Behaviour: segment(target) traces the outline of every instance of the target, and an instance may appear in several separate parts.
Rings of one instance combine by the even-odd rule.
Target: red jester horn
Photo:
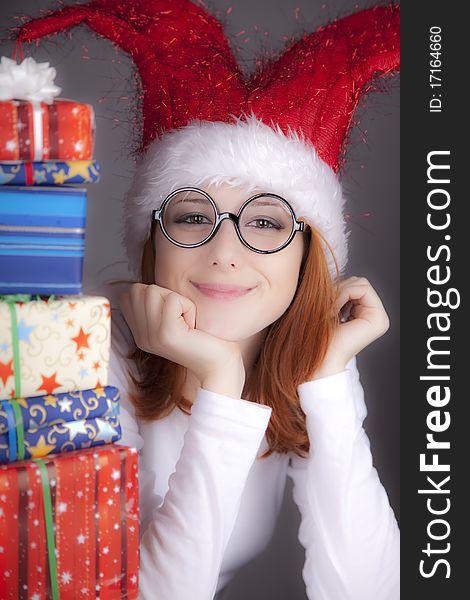
[[[315,147],[320,157],[336,171],[339,166],[339,155],[356,105],[372,77],[387,74],[399,67],[399,5],[377,6],[346,17],[303,37],[279,58],[245,81],[229,47],[220,23],[201,8],[187,0],[96,0],[87,4],[67,7],[46,17],[33,20],[23,26],[18,33],[18,41],[30,41],[84,23],[101,35],[111,40],[131,55],[139,70],[144,92],[144,124],[143,147],[166,130],[186,125],[192,119],[215,121],[227,121],[229,115],[253,112],[261,120],[269,124],[271,120],[278,122],[284,132],[301,129],[304,135]]]
[[[192,185],[204,175],[208,177],[229,177],[236,182],[246,182],[285,195],[291,202],[296,214],[306,217],[320,230],[332,247],[341,271],[347,262],[347,237],[343,213],[344,200],[336,174],[342,163],[341,156],[354,111],[362,94],[373,89],[374,80],[399,69],[399,6],[394,4],[372,7],[347,16],[304,36],[278,57],[268,62],[246,80],[236,63],[220,23],[200,7],[187,0],[96,0],[86,4],[71,6],[27,23],[18,30],[18,41],[29,41],[84,23],[131,54],[142,79],[144,124],[142,150],[146,150],[154,139],[161,140],[160,149],[177,157],[179,170]],[[135,201],[126,200],[127,219],[125,240],[131,264],[137,272],[140,252],[149,230],[149,222],[142,218],[151,205],[142,191],[133,189]],[[164,167],[155,150],[146,160],[156,172]],[[159,186],[157,176],[154,188],[163,195],[168,191],[168,179]],[[131,248],[137,241],[140,249],[136,254]]]

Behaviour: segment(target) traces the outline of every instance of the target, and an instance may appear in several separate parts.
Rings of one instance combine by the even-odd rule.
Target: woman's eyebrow
[[[191,202],[201,204],[207,203],[207,200],[205,198],[197,197],[190,197],[188,198],[182,198],[176,201],[174,205],[186,202]],[[271,200],[265,199],[259,199],[254,201],[255,206],[278,206],[279,202]],[[240,207],[246,201],[244,200],[240,203]],[[218,207],[217,203],[214,199],[217,207]]]
[[[176,201],[174,205],[179,204],[184,202],[188,202],[188,201],[201,204],[205,204],[207,203],[207,199],[199,197],[190,197],[188,198],[182,198]]]

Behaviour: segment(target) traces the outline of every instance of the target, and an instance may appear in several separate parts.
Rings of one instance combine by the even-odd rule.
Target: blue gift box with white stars
[[[79,391],[0,401],[0,464],[19,460],[42,457],[52,453],[58,453],[100,445],[114,443],[122,437],[119,421],[119,390],[112,386]]]
[[[99,162],[95,160],[83,161],[54,161],[33,161],[32,162],[20,161],[0,162],[0,185],[19,185],[23,186],[50,185],[81,185],[89,183],[95,183],[99,181],[101,167]]]

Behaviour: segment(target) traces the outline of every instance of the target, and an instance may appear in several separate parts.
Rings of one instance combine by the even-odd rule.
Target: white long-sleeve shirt
[[[305,413],[311,448],[307,458],[275,453],[261,460],[256,460],[267,448],[265,435],[272,408],[215,393],[199,388],[189,417],[177,408],[167,417],[150,423],[139,423],[128,395],[129,385],[128,369],[135,373],[135,365],[126,356],[132,336],[120,312],[113,310],[109,384],[120,388],[122,444],[139,449],[141,535],[139,585],[139,598],[147,600],[210,600],[227,584],[238,569],[263,551],[271,539],[280,510],[287,476],[292,478],[294,485],[293,497],[302,515],[298,538],[305,549],[306,561],[302,572],[309,600],[397,600],[399,596],[399,530],[386,493],[373,466],[368,439],[361,425],[367,413],[354,358],[343,372],[299,385],[298,391],[302,409]]]

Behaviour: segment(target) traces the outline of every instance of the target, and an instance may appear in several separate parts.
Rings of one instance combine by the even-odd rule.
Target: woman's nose
[[[211,259],[221,262],[230,261],[238,264],[242,259],[245,250],[247,250],[238,237],[235,224],[232,219],[228,218],[222,221],[216,233],[207,245],[210,253]]]

